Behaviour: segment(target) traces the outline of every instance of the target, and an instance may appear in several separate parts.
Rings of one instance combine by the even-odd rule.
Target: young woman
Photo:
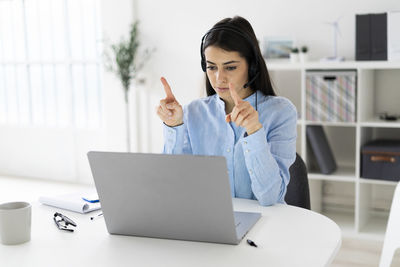
[[[164,123],[164,153],[178,154],[217,155],[226,157],[229,174],[232,196],[242,198],[257,199],[261,205],[272,205],[276,203],[284,203],[286,188],[290,178],[289,168],[296,158],[296,126],[297,114],[294,105],[287,99],[276,96],[272,87],[267,68],[259,48],[255,34],[250,24],[245,18],[237,17],[224,19],[219,22],[203,36],[201,47],[202,70],[206,72],[206,90],[208,97],[193,101],[183,109],[173,94],[165,78],[160,78],[166,93],[166,98],[161,100],[156,112]]]

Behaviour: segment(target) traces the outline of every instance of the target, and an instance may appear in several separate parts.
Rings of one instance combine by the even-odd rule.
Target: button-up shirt
[[[257,109],[262,128],[250,135],[246,134],[245,128],[236,126],[233,122],[229,123],[225,122],[225,102],[217,94],[196,100],[184,107],[183,125],[173,127],[169,127],[164,124],[164,153],[171,154],[186,154],[224,156],[227,162],[232,197],[252,199],[257,199],[261,205],[272,205],[276,203],[285,203],[284,199],[287,185],[290,179],[289,168],[296,158],[296,142],[297,132],[296,127],[297,115],[296,108],[287,98],[276,96],[266,96],[257,91]],[[256,92],[243,100],[250,102],[255,109]]]

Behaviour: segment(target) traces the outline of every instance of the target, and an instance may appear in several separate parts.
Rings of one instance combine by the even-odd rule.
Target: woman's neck
[[[224,101],[225,103],[225,110],[226,114],[228,114],[232,112],[233,108],[235,105],[233,101],[232,102]]]

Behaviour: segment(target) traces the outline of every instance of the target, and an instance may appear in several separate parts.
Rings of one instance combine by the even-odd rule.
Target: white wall
[[[103,94],[105,131],[106,138],[105,145],[109,150],[118,151],[126,151],[126,136],[124,92],[121,84],[114,74],[104,70],[103,75]],[[134,3],[130,0],[119,0],[117,1],[101,0],[102,21],[104,45],[108,46],[117,42],[123,37],[126,39],[127,32],[129,34],[130,25],[133,21],[134,17],[133,7]],[[134,132],[131,136],[134,142],[137,137]]]
[[[181,104],[185,104],[202,95],[204,90],[203,73],[200,67],[200,56],[199,51],[201,36],[219,20],[236,15],[242,16],[249,20],[253,27],[259,40],[266,36],[290,36],[296,39],[298,45],[307,45],[309,49],[311,60],[332,55],[333,32],[332,27],[323,23],[336,20],[339,16],[343,16],[340,22],[341,36],[338,40],[338,54],[350,60],[354,59],[355,47],[355,14],[364,13],[375,13],[393,10],[400,10],[400,2],[396,0],[300,0],[256,0],[252,1],[236,0],[220,0],[185,1],[175,0],[164,1],[148,0],[137,0],[135,4],[135,11],[139,20],[144,46],[154,47],[158,50],[151,59],[144,74],[147,79],[147,84],[142,89],[141,99],[145,99],[150,104],[141,106],[140,111],[143,116],[147,116],[146,123],[139,126],[145,137],[139,150],[146,151],[159,152],[162,148],[162,129],[161,124],[155,114],[154,109],[160,99],[164,96],[159,77],[164,74],[170,83],[174,93]]]

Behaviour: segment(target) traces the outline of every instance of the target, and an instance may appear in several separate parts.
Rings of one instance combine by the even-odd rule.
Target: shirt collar
[[[243,100],[247,101],[254,107],[255,107],[256,97],[257,91],[255,92]],[[213,96],[215,97],[218,104],[225,112],[225,102],[219,97],[217,93]]]

